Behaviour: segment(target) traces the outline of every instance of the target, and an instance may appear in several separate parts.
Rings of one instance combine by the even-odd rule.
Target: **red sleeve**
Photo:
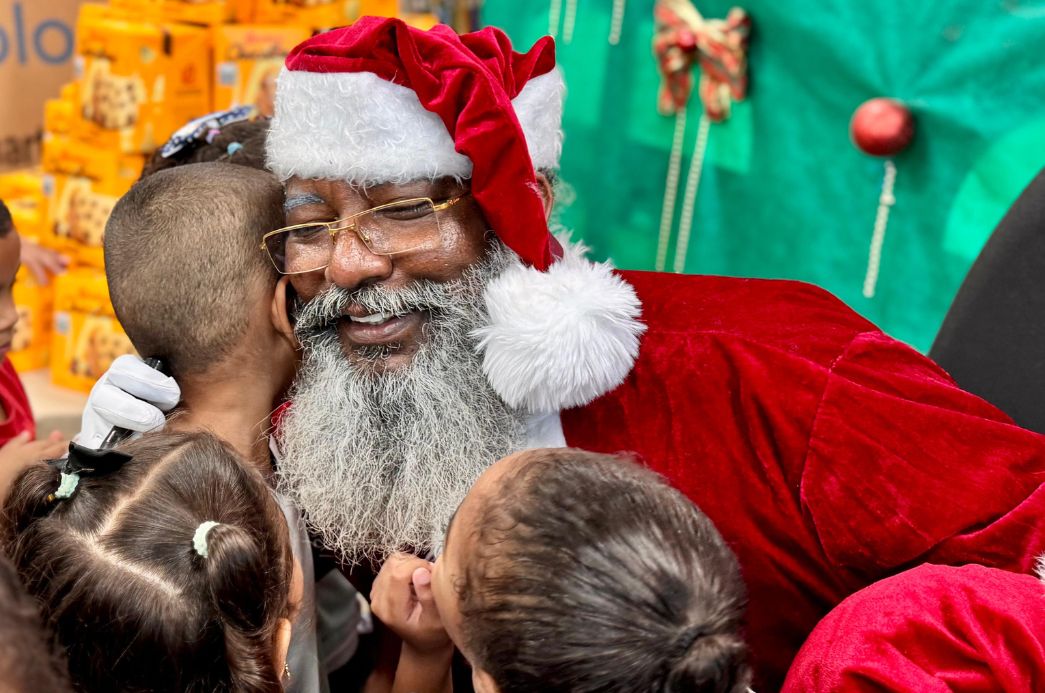
[[[10,361],[5,358],[0,368],[0,403],[6,416],[0,426],[0,446],[24,431],[29,431],[31,436],[35,438],[35,425],[29,401],[21,382]]]
[[[783,688],[784,693],[819,693],[831,691],[878,693],[917,691],[928,693],[970,693],[988,691],[1019,693],[1043,689],[1045,682],[1045,587],[1031,576],[977,566],[953,567],[924,565],[872,585],[846,599],[818,624],[792,665]]]
[[[913,562],[980,563],[1028,573],[1045,546],[1045,437],[1014,426],[1004,414],[976,397],[959,389],[941,369],[916,351],[875,331],[859,335],[831,368],[812,429],[800,487],[801,500],[830,561],[871,579]]]

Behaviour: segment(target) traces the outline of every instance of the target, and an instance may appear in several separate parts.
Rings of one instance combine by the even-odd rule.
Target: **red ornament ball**
[[[874,98],[865,102],[855,111],[850,124],[850,134],[857,148],[870,155],[884,157],[894,156],[908,147],[914,135],[914,119],[910,110],[899,101],[888,98]]]

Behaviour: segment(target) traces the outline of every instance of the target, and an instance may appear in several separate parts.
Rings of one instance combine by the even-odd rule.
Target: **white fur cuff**
[[[583,256],[583,247],[563,245],[567,254],[543,273],[521,264],[506,271],[487,286],[485,298],[491,325],[476,332],[488,382],[509,406],[531,413],[549,413],[587,404],[620,385],[631,371],[638,354],[640,337],[646,328],[639,320],[642,308],[633,288],[611,269],[609,264],[591,262]]]

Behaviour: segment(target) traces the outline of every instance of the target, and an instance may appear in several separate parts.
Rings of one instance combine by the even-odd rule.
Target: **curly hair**
[[[60,478],[56,467],[40,465],[24,471],[5,502],[2,541],[29,593],[39,601],[44,621],[67,654],[70,677],[79,691],[163,691],[276,693],[282,690],[272,647],[280,618],[288,618],[288,597],[293,565],[285,520],[260,473],[243,463],[227,444],[206,433],[156,433],[126,444],[119,449],[133,457],[117,473],[83,475],[70,499],[54,501]],[[205,520],[219,523],[207,534],[205,558],[193,547],[196,530]]]
[[[682,495],[654,473],[624,458],[570,449],[529,451],[524,465],[507,477],[497,493],[485,496],[478,507],[471,551],[459,589],[465,650],[475,666],[491,675],[502,693],[540,690],[546,693],[632,693],[636,692],[729,693],[744,691],[751,679],[741,627],[746,595],[736,559],[709,519]]]

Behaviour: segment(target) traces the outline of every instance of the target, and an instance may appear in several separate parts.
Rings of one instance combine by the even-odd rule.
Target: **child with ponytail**
[[[275,693],[282,690],[291,625],[301,592],[300,576],[291,554],[286,520],[260,473],[243,463],[229,446],[207,433],[159,433],[145,436],[114,451],[96,452],[74,446],[67,461],[28,469],[16,481],[4,507],[3,544],[28,591],[40,605],[43,619],[66,656],[73,686],[80,691],[137,691]]]
[[[373,588],[373,612],[404,640],[394,690],[433,693],[449,690],[449,666],[455,644],[471,663],[477,693],[633,693],[745,693],[751,680],[741,628],[746,597],[737,561],[709,519],[687,499],[656,474],[626,459],[572,449],[525,450],[496,463],[481,476],[450,521],[443,552],[435,564],[402,554],[386,562]]]

